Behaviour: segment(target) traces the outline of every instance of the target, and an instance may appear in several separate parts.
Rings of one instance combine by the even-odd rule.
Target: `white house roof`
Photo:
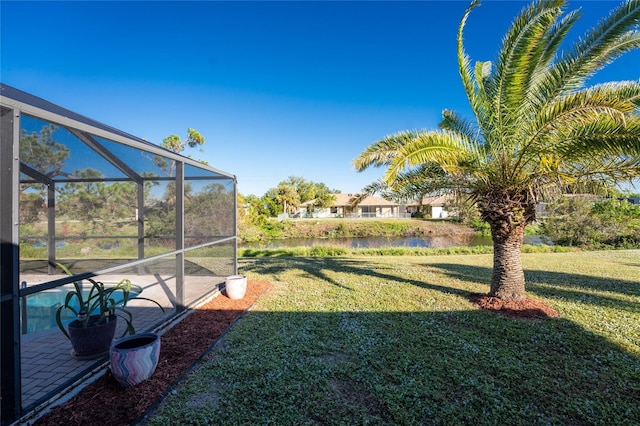
[[[418,201],[414,201],[408,205],[412,206],[417,206],[422,204],[423,206],[441,207],[453,201],[453,197],[448,194],[443,195],[424,197],[421,203]]]

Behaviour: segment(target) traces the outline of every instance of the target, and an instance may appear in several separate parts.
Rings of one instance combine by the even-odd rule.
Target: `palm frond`
[[[640,19],[640,0],[628,0],[615,9],[595,27],[588,32],[585,37],[578,40],[573,49],[578,54],[577,58],[582,66],[579,70],[583,72],[595,72],[622,54],[640,46],[640,35],[637,30],[631,29]]]
[[[523,9],[506,34],[496,60],[477,62],[473,67],[463,45],[463,33],[471,12],[481,2],[473,0],[462,16],[457,32],[457,50],[458,66],[464,89],[475,117],[475,122],[463,119],[453,112],[445,109],[439,131],[407,131],[386,137],[367,148],[354,162],[356,169],[363,170],[370,166],[386,166],[386,172],[380,184],[387,190],[397,194],[410,188],[428,188],[435,182],[444,188],[463,189],[476,201],[489,199],[497,194],[521,195],[527,203],[549,188],[558,188],[584,180],[605,182],[607,173],[613,181],[640,176],[640,81],[613,82],[585,88],[586,79],[617,57],[640,46],[640,0],[627,0],[571,47],[568,53],[559,53],[580,15],[579,9],[564,14],[565,0],[538,0]]]
[[[417,198],[421,198],[427,195],[439,195],[448,192],[457,186],[451,175],[445,172],[439,164],[435,163],[425,163],[399,174],[394,182],[393,187],[394,191],[414,194],[413,199]]]
[[[539,69],[538,63],[543,58],[548,59],[550,54],[548,40],[549,35],[554,37],[554,43],[558,44],[558,31],[555,25],[558,18],[562,13],[563,0],[536,2],[524,8],[516,19],[505,37],[496,64],[495,71],[492,76],[492,84],[495,89],[492,100],[497,126],[501,135],[512,134],[512,122],[521,117],[520,109],[523,104],[523,97],[528,93],[535,74]],[[503,143],[513,138],[500,138]]]
[[[551,93],[562,95],[583,87],[586,79],[625,53],[640,47],[640,34],[634,27],[640,19],[640,0],[628,0],[611,12],[609,16],[601,20],[598,25],[589,31],[575,42],[572,48],[566,53],[553,65],[554,71],[548,75],[555,77],[553,81],[549,81],[547,85]]]
[[[409,143],[420,135],[421,131],[414,130],[412,131],[404,131],[391,135],[386,136],[380,140],[367,147],[352,163],[354,167],[357,171],[362,171],[371,166],[378,167],[388,165],[395,158],[402,147]]]
[[[515,168],[524,167],[538,161],[539,156],[548,151],[554,152],[550,145],[557,144],[562,145],[576,137],[573,133],[569,134],[566,132],[573,132],[581,122],[584,128],[606,116],[622,125],[627,121],[627,116],[635,110],[640,94],[640,81],[623,81],[597,85],[548,102],[538,111],[535,120],[531,120],[522,131],[521,136],[524,140],[519,151]],[[620,128],[614,131],[625,131]]]
[[[423,164],[399,174],[393,182],[389,183],[382,179],[373,182],[363,188],[361,193],[357,198],[359,203],[368,196],[377,194],[386,199],[402,203],[406,203],[414,200],[423,198],[428,195],[440,195],[454,191],[458,189],[456,182],[437,164],[433,163]]]
[[[577,22],[581,16],[580,12],[576,10],[567,13],[547,29],[546,40],[546,44],[542,52],[536,73],[537,76],[537,71],[544,71],[548,65],[552,63],[556,56],[561,46],[569,32]]]
[[[408,168],[427,163],[436,163],[446,171],[455,173],[458,165],[472,157],[477,156],[477,148],[472,141],[470,141],[456,132],[445,130],[439,131],[423,132],[410,143],[404,146],[399,152],[397,156],[393,158],[389,165],[384,178],[386,182],[393,182],[401,172]]]
[[[600,115],[604,114],[618,120],[624,120],[625,115],[635,110],[640,99],[640,81],[622,81],[600,84],[557,98],[553,102],[549,102],[539,110],[536,119],[531,122],[532,126],[531,131],[540,134],[554,133],[559,129],[566,129],[579,122],[588,122],[597,119]]]
[[[480,134],[480,130],[476,122],[464,118],[460,116],[453,111],[445,109],[442,113],[442,120],[439,124],[439,127],[443,130],[447,130],[459,133],[462,136],[470,140],[478,140]]]
[[[464,28],[471,11],[480,5],[480,0],[473,0],[470,5],[466,10],[462,17],[458,28],[457,41],[457,54],[459,71],[464,89],[469,101],[478,121],[481,122],[485,121],[484,113],[486,113],[487,108],[483,106],[487,99],[483,96],[483,92],[478,90],[474,81],[472,69],[469,58],[464,48],[463,39]]]
[[[640,116],[633,114],[626,115],[623,120],[617,120],[610,116],[602,114],[595,119],[587,122],[577,124],[562,134],[562,139],[548,148],[567,161],[573,161],[578,163],[583,159],[597,159],[618,158],[629,159],[640,158]]]
[[[375,187],[382,182],[381,181],[377,181],[369,185],[364,188],[362,193],[354,195],[349,201],[350,205],[354,207],[361,203],[364,199],[375,194],[381,190]]]
[[[640,176],[640,157],[636,156],[615,156],[611,157],[603,157],[584,159],[578,162],[575,161],[567,163],[566,168],[562,171],[566,175],[571,176],[571,181],[572,185],[592,185],[596,184],[612,187],[622,182],[630,182]]]
[[[573,27],[580,17],[579,11],[571,11],[548,29],[547,38],[547,43],[536,65],[536,68],[533,73],[531,83],[528,89],[522,111],[523,116],[529,116],[529,111],[534,112],[538,110],[557,95],[557,91],[554,90],[555,85],[551,83],[557,81],[556,70],[553,69],[552,64],[556,57],[560,47],[569,32]]]

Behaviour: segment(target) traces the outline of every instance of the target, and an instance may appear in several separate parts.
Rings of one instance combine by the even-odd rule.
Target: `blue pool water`
[[[59,306],[63,305],[68,291],[76,288],[71,284],[48,290],[31,295],[25,297],[26,301],[26,315],[23,311],[22,322],[22,333],[26,334],[57,327],[56,318],[56,312]],[[61,314],[65,324],[75,319],[74,313],[67,309],[64,309]],[[138,286],[132,286],[130,294],[130,299],[140,294],[143,290]],[[87,283],[86,288],[88,289],[82,293],[87,295],[91,285]],[[118,304],[123,301],[115,299]]]

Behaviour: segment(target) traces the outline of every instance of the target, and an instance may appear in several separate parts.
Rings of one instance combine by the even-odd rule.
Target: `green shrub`
[[[583,197],[565,197],[553,205],[551,209],[551,216],[543,220],[540,226],[540,234],[558,245],[567,246],[576,246],[584,248],[640,248],[640,207],[632,204],[625,200],[609,199],[594,202]]]
[[[321,257],[340,256],[347,254],[347,250],[343,248],[338,247],[322,246],[316,246],[309,249],[309,256]]]

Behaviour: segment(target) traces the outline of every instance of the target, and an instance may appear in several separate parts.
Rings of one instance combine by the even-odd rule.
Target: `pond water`
[[[420,248],[442,248],[466,246],[492,246],[492,240],[490,236],[472,235],[453,235],[451,236],[417,237],[374,237],[352,238],[330,238],[296,239],[277,240],[260,243],[252,243],[240,244],[238,248],[245,249],[266,249],[323,246],[335,246],[349,248],[386,248],[397,247]],[[542,243],[541,238],[537,236],[525,236],[524,244],[537,245]]]
[[[46,241],[37,241],[32,244],[32,247],[36,248],[40,248],[48,246]],[[55,247],[57,248],[61,248],[66,246],[67,244],[67,242],[63,241],[58,241],[55,243]]]

